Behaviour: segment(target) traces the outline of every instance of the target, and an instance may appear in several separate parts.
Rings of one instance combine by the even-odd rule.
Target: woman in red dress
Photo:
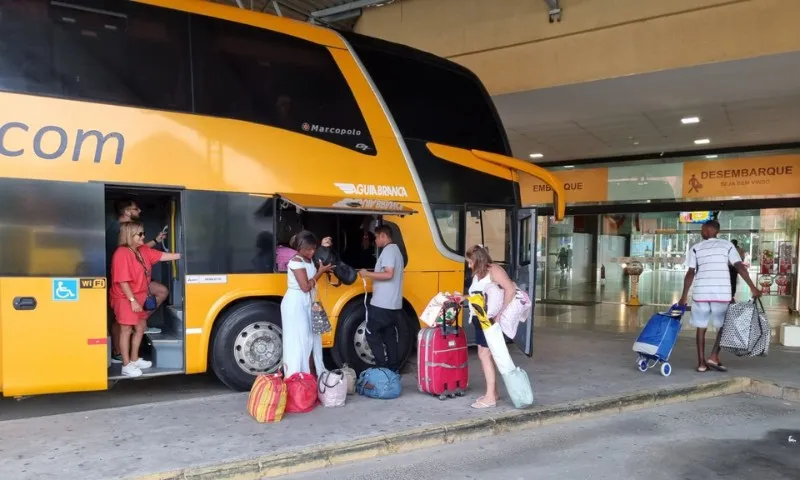
[[[180,259],[181,255],[176,253],[167,253],[145,246],[145,234],[142,222],[133,221],[120,224],[119,246],[112,256],[110,300],[117,321],[120,325],[119,347],[123,358],[122,375],[132,377],[142,376],[142,369],[152,368],[152,362],[139,358],[138,354],[142,339],[147,326],[147,319],[154,309],[147,312],[144,307],[148,296],[151,281],[152,265],[161,261],[172,261]],[[155,309],[159,306],[164,297],[159,297]]]

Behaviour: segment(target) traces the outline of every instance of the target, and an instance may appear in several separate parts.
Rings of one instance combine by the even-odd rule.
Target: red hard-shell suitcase
[[[439,396],[441,401],[448,397],[463,396],[468,387],[469,378],[467,341],[465,331],[457,326],[423,328],[418,335],[418,385],[421,392]]]

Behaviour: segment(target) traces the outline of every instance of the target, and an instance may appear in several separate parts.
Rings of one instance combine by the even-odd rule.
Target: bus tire
[[[359,373],[375,365],[364,360],[364,345],[359,344],[364,341],[366,314],[363,304],[359,302],[346,307],[339,317],[332,356],[336,364],[340,367],[346,363]],[[411,353],[415,338],[411,320],[407,313],[403,311],[403,320],[399,322],[397,328],[398,334],[399,352],[401,367],[405,364]]]
[[[275,372],[282,366],[282,338],[280,305],[274,302],[265,300],[251,300],[235,306],[218,319],[219,325],[215,330],[210,350],[211,366],[216,376],[228,387],[237,391],[245,391],[249,390],[258,374]]]

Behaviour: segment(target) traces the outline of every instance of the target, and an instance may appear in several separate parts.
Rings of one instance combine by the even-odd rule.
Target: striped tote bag
[[[250,391],[248,402],[248,411],[258,422],[265,423],[272,423],[281,421],[285,411],[287,400],[287,387],[280,373],[266,375],[259,375],[256,379]]]

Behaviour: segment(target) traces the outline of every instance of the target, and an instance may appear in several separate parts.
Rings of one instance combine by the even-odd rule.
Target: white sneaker
[[[134,362],[131,362],[126,365],[122,367],[121,372],[123,376],[134,378],[143,375],[142,371],[138,368]]]
[[[134,363],[136,367],[142,370],[144,369],[148,369],[152,367],[152,362],[139,358]]]

